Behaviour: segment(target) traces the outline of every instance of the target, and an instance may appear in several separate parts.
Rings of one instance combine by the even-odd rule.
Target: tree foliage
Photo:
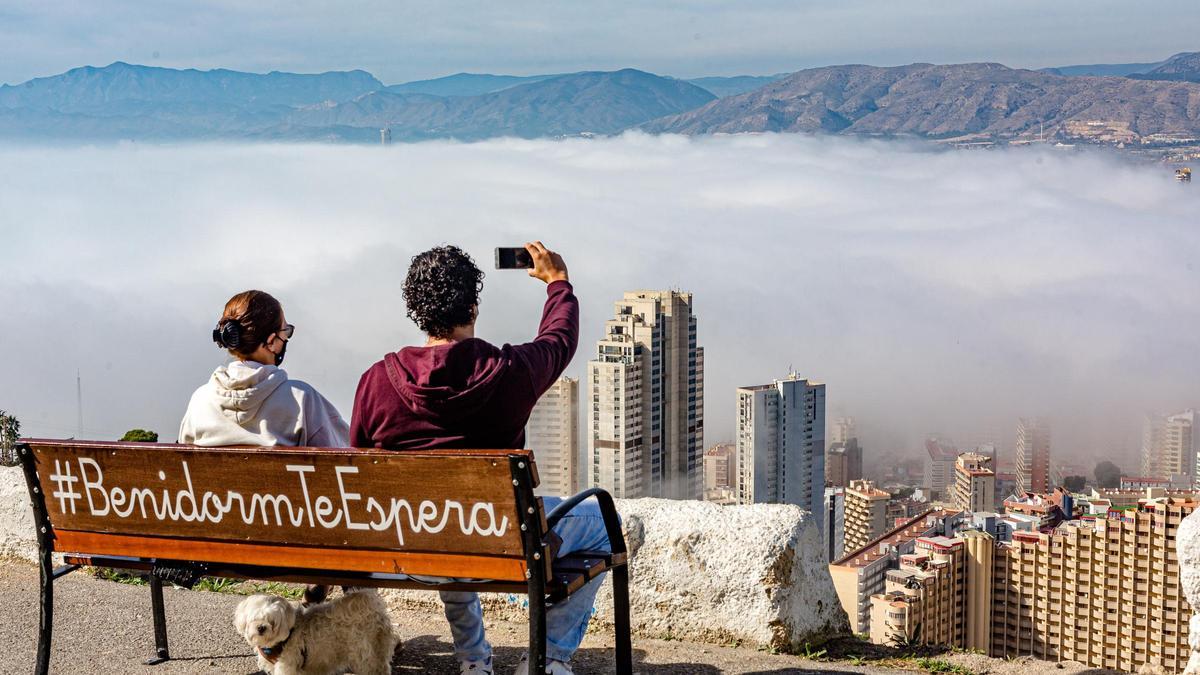
[[[1070,476],[1066,476],[1063,480],[1063,486],[1071,492],[1080,492],[1084,490],[1086,486],[1087,480],[1085,476],[1072,475]]]
[[[0,409],[0,464],[13,465],[17,463],[15,446],[20,436],[20,422],[13,416]]]
[[[141,442],[156,443],[158,440],[158,435],[156,432],[138,428],[127,431],[120,441],[127,442]]]
[[[1122,470],[1116,465],[1110,461],[1102,461],[1095,466],[1094,475],[1098,485],[1104,488],[1114,488],[1119,487],[1122,474]]]

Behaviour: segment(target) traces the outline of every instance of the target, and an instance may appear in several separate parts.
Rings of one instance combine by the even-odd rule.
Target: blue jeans
[[[569,661],[582,641],[592,613],[595,596],[604,577],[603,573],[565,600],[550,607],[547,613],[547,658],[565,662]],[[483,660],[492,654],[492,648],[486,639],[479,596],[473,592],[443,592],[439,593],[445,607],[445,614],[450,624],[454,643],[455,655],[459,660]],[[557,554],[561,557],[577,551],[610,551],[610,545],[598,505],[593,497],[583,502],[560,520],[553,530],[563,541]],[[545,497],[543,500],[547,513],[564,500],[557,497]]]

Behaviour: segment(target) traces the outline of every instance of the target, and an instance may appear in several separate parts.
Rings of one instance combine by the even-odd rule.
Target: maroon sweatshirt
[[[408,347],[387,355],[364,373],[357,388],[351,422],[351,446],[360,448],[373,447],[401,450],[433,448],[525,448],[525,427],[535,403],[563,372],[576,350],[579,328],[578,302],[568,281],[551,282],[537,337],[530,343],[497,347],[479,338],[428,347]]]

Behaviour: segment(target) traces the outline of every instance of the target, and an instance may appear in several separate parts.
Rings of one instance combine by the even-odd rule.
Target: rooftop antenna
[[[77,433],[76,438],[81,439],[83,438],[83,422],[82,399],[81,377],[78,368],[77,371]]]

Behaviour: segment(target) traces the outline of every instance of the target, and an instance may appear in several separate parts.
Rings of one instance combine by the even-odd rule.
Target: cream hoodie
[[[209,447],[239,445],[270,446],[349,447],[349,427],[331,403],[305,382],[289,379],[285,371],[275,366],[243,361],[234,361],[216,369],[210,380],[193,393],[180,427],[179,442]]]

